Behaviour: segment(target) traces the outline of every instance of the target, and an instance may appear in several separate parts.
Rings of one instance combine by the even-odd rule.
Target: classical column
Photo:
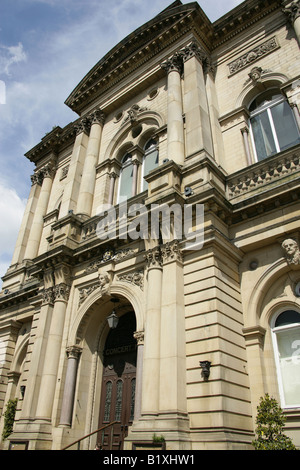
[[[186,395],[186,359],[185,320],[183,283],[183,268],[182,255],[177,240],[162,245],[163,267],[162,285],[161,320],[160,334],[161,339],[160,344],[160,382],[159,386],[160,390],[159,413],[168,415],[172,414],[176,417],[182,416],[187,412]]]
[[[300,0],[295,0],[283,9],[284,13],[288,15],[291,22],[293,26],[299,43],[300,43]]]
[[[43,369],[46,349],[53,309],[54,300],[53,289],[53,281],[52,268],[44,272],[44,283],[45,287],[42,293],[42,303],[40,309],[36,314],[38,321],[34,318],[33,323],[37,324],[29,368],[25,394],[21,414],[21,419],[23,420],[32,419],[35,415],[36,407],[38,402],[40,381]]]
[[[156,415],[159,407],[159,373],[160,351],[160,343],[161,339],[160,328],[161,296],[162,292],[162,262],[160,249],[158,247],[148,250],[146,255],[147,265],[147,291],[145,329],[144,352],[143,380],[142,409],[142,415]]]
[[[70,289],[69,285],[63,283],[53,286],[54,300],[54,305],[50,327],[45,357],[43,373],[41,379],[41,383],[36,413],[36,419],[50,420],[51,419],[54,396],[57,380],[57,375],[60,355],[61,353],[61,345],[63,332],[65,321],[65,315]]]
[[[114,199],[115,182],[117,177],[117,175],[115,172],[111,172],[109,175],[110,179],[109,194],[108,200],[108,204],[113,205]]]
[[[54,164],[50,162],[40,170],[40,176],[43,180],[39,196],[35,210],[32,225],[30,231],[26,248],[24,255],[24,259],[32,259],[38,255],[39,246],[44,225],[44,219],[43,219],[46,214],[51,191],[54,173]]]
[[[241,133],[242,133],[245,150],[246,153],[247,165],[251,165],[252,164],[251,153],[249,143],[249,131],[248,127],[245,127],[241,129]]]
[[[62,405],[61,415],[60,420],[60,426],[70,427],[72,422],[72,415],[74,403],[75,390],[76,384],[77,373],[79,358],[83,349],[75,345],[67,348],[67,368]]]
[[[211,125],[209,111],[203,67],[208,65],[208,60],[207,56],[199,47],[196,43],[192,43],[184,49],[184,108],[186,127],[186,155],[187,157],[195,154],[205,149],[212,157],[214,153],[213,149]]]
[[[91,121],[91,126],[87,149],[86,156],[84,162],[82,177],[80,185],[80,190],[76,210],[77,214],[83,214],[89,216],[91,216],[94,195],[96,176],[96,166],[98,162],[102,132],[105,117],[102,111],[99,109],[93,112],[90,117]]]
[[[167,157],[181,166],[184,162],[185,151],[184,144],[183,108],[181,84],[181,74],[183,69],[182,54],[178,52],[160,66],[168,73],[168,114],[167,147]]]
[[[81,177],[89,139],[88,134],[90,126],[90,120],[85,117],[80,122],[75,125],[76,137],[70,162],[69,169],[64,189],[60,211],[60,217],[64,217],[68,215],[70,211],[76,212],[78,198],[80,189]]]
[[[134,420],[138,420],[141,415],[142,391],[142,387],[143,365],[143,361],[144,339],[144,331],[134,332],[134,336],[137,342],[137,353],[136,376],[136,380],[135,401],[134,416]]]
[[[30,230],[36,209],[40,193],[43,178],[40,171],[31,176],[31,180],[32,184],[26,207],[24,213],[21,225],[19,231],[12,260],[12,265],[22,262],[24,258],[24,255],[28,240],[29,236]]]

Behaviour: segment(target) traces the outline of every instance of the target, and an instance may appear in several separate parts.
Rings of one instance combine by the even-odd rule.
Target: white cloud
[[[23,214],[25,209],[26,201],[21,199],[14,188],[10,188],[0,180],[0,238],[1,242],[0,247],[0,276],[3,276],[10,264],[11,258],[15,245],[19,228],[22,220]]]
[[[0,45],[0,72],[10,76],[10,69],[12,65],[17,63],[22,62],[27,60],[27,56],[23,48],[23,44],[19,42],[17,45],[10,46]]]

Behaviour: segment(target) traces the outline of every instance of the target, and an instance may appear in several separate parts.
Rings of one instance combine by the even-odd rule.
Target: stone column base
[[[4,443],[4,449],[8,450],[11,446],[14,443],[18,444],[23,443],[27,445],[27,450],[52,450],[52,428],[51,421],[45,420],[36,420],[29,421],[31,420],[21,421],[16,422],[15,427],[13,432]]]

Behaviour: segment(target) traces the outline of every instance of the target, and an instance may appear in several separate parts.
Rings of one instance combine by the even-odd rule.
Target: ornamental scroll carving
[[[258,60],[262,57],[276,50],[279,46],[275,37],[272,38],[251,50],[238,58],[234,61],[228,64],[230,75],[232,75],[247,67],[252,63]]]
[[[100,259],[94,261],[89,264],[85,270],[85,273],[90,273],[98,270],[101,265],[106,262],[111,261],[119,262],[134,255],[136,251],[132,249],[127,249],[121,250],[114,252],[113,250],[109,249],[104,252],[100,258]]]
[[[300,264],[300,253],[298,244],[296,240],[289,238],[285,240],[284,240],[281,246],[283,248],[285,255],[288,264],[292,264],[296,265]]]

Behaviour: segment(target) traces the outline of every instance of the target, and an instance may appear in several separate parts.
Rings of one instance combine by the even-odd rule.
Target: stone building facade
[[[118,44],[92,68],[65,101],[80,116],[64,128],[56,127],[25,155],[35,166],[32,185],[10,268],[4,277],[0,301],[0,388],[1,432],[7,403],[18,397],[13,433],[2,444],[2,448],[61,449],[89,434],[81,443],[82,449],[93,449],[97,443],[105,449],[136,449],[154,445],[152,436],[162,437],[165,449],[249,449],[254,436],[256,408],[265,392],[276,398],[286,414],[286,433],[300,446],[300,274],[299,255],[300,137],[299,130],[300,82],[299,42],[300,38],[300,1],[247,0],[212,24],[197,3],[176,2]],[[109,325],[108,320],[118,320],[117,325]]]

